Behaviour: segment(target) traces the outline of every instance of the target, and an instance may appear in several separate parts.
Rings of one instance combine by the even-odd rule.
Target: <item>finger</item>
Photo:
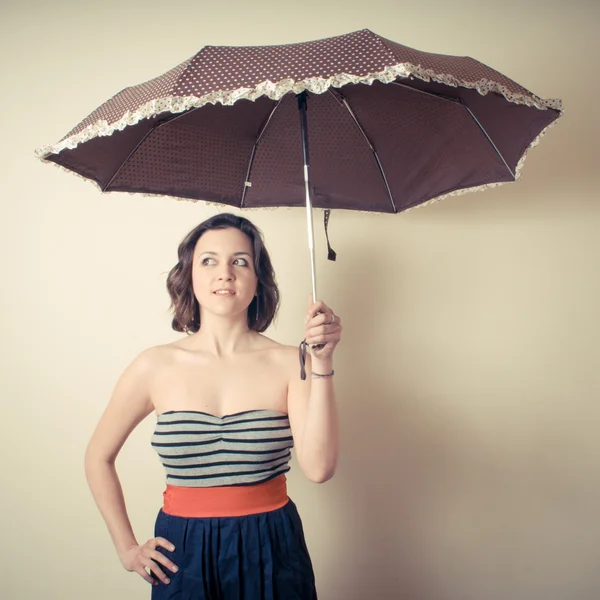
[[[306,327],[304,332],[306,338],[310,337],[328,335],[340,335],[343,328],[340,324],[334,324],[332,325],[320,325],[312,327]]]
[[[154,561],[147,559],[144,563],[147,568],[159,579],[166,584],[170,583],[170,579],[168,577],[160,568]]]
[[[324,302],[318,301],[314,303],[311,303],[307,309],[307,321],[313,318],[319,314],[325,311],[325,307]]]
[[[135,568],[135,572],[139,574],[144,580],[151,584],[155,585],[156,581],[152,577],[143,567]]]
[[[320,312],[313,316],[313,318],[306,324],[310,327],[315,327],[319,325],[324,325],[332,323],[331,318],[331,313]]]
[[[318,335],[312,336],[306,338],[306,342],[310,345],[319,344],[331,344],[335,345],[339,342],[341,338],[336,334],[326,334],[322,335]]]
[[[155,543],[155,547],[161,546],[162,547],[171,552],[175,550],[175,546],[168,540],[162,537],[157,537],[153,539]]]
[[[173,572],[178,572],[178,567],[171,560],[162,553],[158,551],[154,551],[150,556],[150,557],[154,562],[159,563]]]
[[[309,325],[305,328],[305,336],[311,336],[329,334],[334,333],[341,330],[341,325],[334,324]]]
[[[305,324],[306,327],[309,328],[321,325],[327,324],[332,325],[332,313],[324,313],[318,310],[313,316],[308,315]]]
[[[336,319],[337,319],[336,315],[331,311],[327,311],[319,315],[319,323],[321,323],[327,325],[332,325],[336,323]]]

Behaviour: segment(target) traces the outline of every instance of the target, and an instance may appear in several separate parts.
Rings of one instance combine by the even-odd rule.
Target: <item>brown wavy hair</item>
[[[254,266],[258,281],[257,286],[257,294],[248,307],[248,327],[252,330],[259,332],[265,331],[275,318],[279,305],[279,293],[272,264],[259,229],[247,219],[230,213],[221,213],[204,221],[187,234],[178,247],[178,261],[168,274],[166,286],[171,299],[171,309],[174,314],[171,327],[177,332],[196,333],[200,328],[200,312],[198,302],[193,292],[192,277],[193,256],[196,243],[206,231],[233,228],[241,231],[250,239],[253,248]]]

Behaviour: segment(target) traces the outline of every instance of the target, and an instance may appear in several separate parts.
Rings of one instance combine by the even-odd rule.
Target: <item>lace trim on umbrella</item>
[[[140,121],[166,112],[179,113],[208,104],[232,105],[239,100],[246,99],[253,101],[263,96],[278,100],[289,92],[299,93],[305,90],[317,94],[325,93],[330,87],[340,88],[348,84],[363,84],[370,85],[375,81],[389,83],[400,77],[407,78],[413,76],[425,81],[433,81],[454,87],[462,87],[477,90],[482,96],[492,91],[502,95],[511,103],[527,105],[543,110],[550,108],[562,111],[562,102],[556,99],[545,100],[533,95],[513,93],[501,84],[487,79],[471,82],[446,74],[439,74],[408,62],[387,67],[382,71],[362,76],[356,76],[344,73],[328,78],[311,78],[299,81],[285,79],[278,82],[265,81],[252,88],[243,88],[213,92],[199,98],[194,96],[178,97],[171,96],[157,99],[148,102],[133,112],[129,111],[119,120],[110,124],[104,119],[90,125],[79,133],[65,139],[53,146],[45,146],[36,150],[36,154],[41,160],[51,154],[57,154],[65,148],[74,149],[80,144],[100,136],[108,136]]]
[[[482,79],[472,82],[464,80],[448,74],[439,74],[430,69],[425,69],[418,65],[412,65],[405,62],[412,75],[424,81],[433,81],[453,87],[462,87],[470,89],[476,89],[481,95],[485,95],[490,92],[498,93],[511,103],[531,106],[541,110],[552,109],[557,110],[562,112],[562,101],[558,99],[543,99],[533,94],[522,94],[510,91],[507,87],[500,84],[492,80]]]

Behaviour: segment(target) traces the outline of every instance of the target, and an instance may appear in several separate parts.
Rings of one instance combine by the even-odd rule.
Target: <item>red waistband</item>
[[[207,487],[185,487],[168,485],[164,493],[163,511],[168,515],[192,518],[242,516],[275,510],[285,505],[288,501],[286,481],[285,474],[274,479],[260,484],[247,486]]]

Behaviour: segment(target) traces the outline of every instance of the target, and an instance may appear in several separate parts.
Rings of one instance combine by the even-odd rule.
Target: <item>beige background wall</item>
[[[274,44],[320,38],[367,27],[384,36],[423,50],[477,57],[544,97],[562,97],[567,114],[529,156],[520,183],[457,198],[394,217],[335,213],[330,232],[339,261],[328,264],[321,244],[318,253],[322,297],[343,317],[346,331],[335,362],[344,444],[338,475],[324,487],[310,484],[297,469],[290,476],[291,493],[301,510],[323,600],[594,600],[600,597],[600,439],[600,380],[598,361],[600,286],[598,97],[600,4],[592,1],[474,1],[266,2],[155,2],[3,2],[0,9],[1,110],[0,177],[1,310],[2,490],[0,497],[0,596],[7,600],[132,600],[150,597],[146,583],[121,568],[84,480],[84,447],[122,369],[143,347],[171,340],[164,280],[182,235],[217,208],[167,199],[101,194],[94,186],[33,159],[33,148],[56,141],[111,94],[162,73],[206,45]],[[271,336],[292,345],[299,342],[309,281],[302,210],[250,212],[265,234],[278,272],[284,304]],[[135,531],[141,540],[149,537],[163,488],[163,473],[149,445],[151,417],[130,438],[118,462]]]

